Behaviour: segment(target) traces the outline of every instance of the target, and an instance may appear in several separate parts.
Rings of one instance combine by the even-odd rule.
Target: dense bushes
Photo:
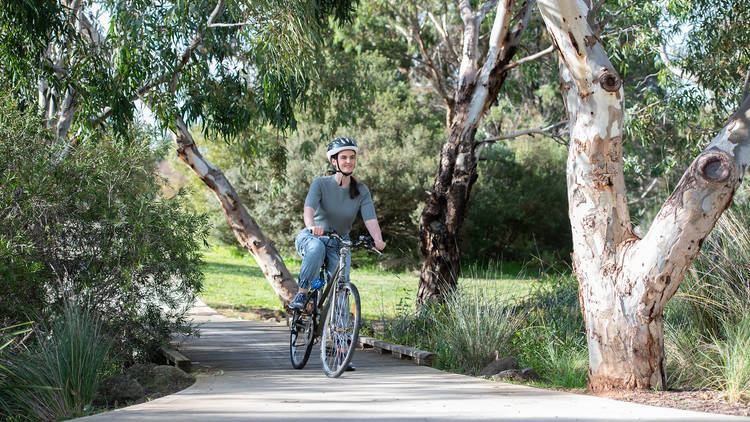
[[[520,298],[502,297],[496,293],[497,288],[483,283],[463,283],[456,292],[449,297],[444,305],[432,305],[422,308],[415,314],[407,308],[395,319],[386,323],[384,335],[389,341],[416,346],[435,353],[437,367],[458,372],[476,374],[491,361],[496,351],[500,357],[514,356],[523,367],[532,367],[550,384],[582,389],[586,384],[588,359],[583,322],[579,307],[575,279],[568,274],[530,282],[534,286],[529,294]]]
[[[526,261],[535,256],[546,261],[567,260],[572,249],[571,231],[568,216],[565,168],[564,159],[553,154],[559,147],[547,140],[536,141],[537,147],[533,156],[521,160],[512,149],[502,145],[490,146],[483,154],[484,160],[479,163],[479,178],[472,192],[471,204],[463,231],[462,251],[466,260]]]
[[[82,141],[71,155],[60,162],[57,148],[39,120],[19,111],[13,102],[3,98],[0,104],[0,220],[0,327],[27,320],[45,321],[60,315],[65,301],[74,300],[92,305],[91,311],[101,318],[104,330],[111,335],[116,356],[123,361],[137,359],[167,340],[170,333],[189,331],[184,316],[201,284],[199,243],[206,230],[203,219],[184,211],[180,205],[181,197],[162,198],[159,181],[153,176],[156,158],[145,133],[136,133],[129,141],[106,136]]]
[[[583,318],[580,308],[576,278],[571,274],[561,274],[540,280],[530,294],[519,302],[517,311],[527,315],[515,341],[514,354],[522,365],[532,367],[549,383],[570,388],[582,388],[586,386],[588,367],[588,355]]]

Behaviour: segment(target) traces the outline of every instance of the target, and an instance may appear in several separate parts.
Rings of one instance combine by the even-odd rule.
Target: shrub
[[[27,420],[37,420],[50,421],[83,415],[94,396],[101,376],[109,361],[108,357],[111,341],[105,334],[101,322],[91,311],[83,309],[78,305],[71,302],[66,302],[62,315],[54,319],[47,327],[35,327],[35,343],[27,349],[19,349],[1,358],[6,373],[0,388],[0,402],[4,403],[5,416],[18,415]]]
[[[703,335],[718,335],[721,331],[725,319],[737,323],[750,311],[750,234],[746,223],[750,214],[747,204],[740,203],[727,210],[703,244],[701,252],[684,281],[678,296],[687,303],[686,311],[690,312]]]
[[[437,313],[434,319],[437,357],[445,368],[476,375],[489,361],[496,350],[503,357],[511,352],[511,345],[524,317],[524,313],[516,313],[509,304],[479,287],[469,288],[462,287],[447,299],[447,314]]]
[[[386,337],[398,343],[413,345],[436,353],[436,367],[463,373],[476,374],[490,361],[495,351],[505,356],[511,349],[512,341],[521,323],[524,314],[518,314],[506,301],[486,292],[482,287],[461,287],[448,297],[444,305],[433,304],[421,308],[416,315],[403,314],[386,326]]]
[[[548,260],[568,261],[572,247],[570,224],[568,217],[566,182],[564,159],[556,157],[545,148],[539,147],[533,158],[521,161],[514,152],[501,144],[486,149],[483,155],[485,159],[478,164],[479,177],[472,191],[471,204],[464,226],[462,246],[464,261],[509,260],[527,261],[531,255]]]
[[[582,388],[586,386],[588,367],[588,353],[584,325],[579,302],[576,277],[571,274],[562,274],[543,279],[531,293],[519,303],[517,312],[523,312],[527,315],[515,341],[515,353],[521,365],[533,367],[539,375],[552,384],[572,388]]]
[[[185,315],[202,283],[200,267],[200,241],[205,233],[204,219],[182,210],[182,195],[163,199],[154,170],[158,154],[152,150],[149,133],[134,131],[131,139],[122,139],[103,133],[81,142],[68,158],[59,162],[58,147],[31,111],[21,113],[12,101],[0,96],[0,213],[0,295],[4,303],[0,310],[0,327],[37,316],[42,320],[61,314],[66,298],[79,299],[92,304],[108,332],[117,334],[114,345],[121,359],[130,360],[146,354],[161,343],[168,341],[171,332],[190,332]]]

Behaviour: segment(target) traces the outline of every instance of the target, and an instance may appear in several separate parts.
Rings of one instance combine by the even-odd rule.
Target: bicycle
[[[325,261],[321,269],[319,278],[313,284],[302,312],[293,311],[289,322],[290,332],[290,355],[292,364],[295,369],[302,369],[306,365],[316,339],[321,338],[321,358],[324,373],[329,377],[339,377],[346,369],[352,358],[354,350],[358,342],[358,337],[361,320],[361,305],[358,291],[355,285],[346,279],[344,270],[347,253],[353,248],[360,248],[372,250],[380,254],[375,248],[372,238],[368,236],[360,236],[356,242],[348,241],[333,233],[327,233],[320,237],[337,240],[340,246],[338,264],[332,276],[328,279]]]

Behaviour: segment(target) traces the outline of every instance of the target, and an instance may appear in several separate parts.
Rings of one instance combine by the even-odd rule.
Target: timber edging
[[[172,364],[186,372],[189,372],[191,369],[191,360],[189,359],[178,351],[170,347],[161,346],[160,350],[165,357],[168,363]]]
[[[395,344],[365,336],[359,336],[359,344],[362,349],[371,348],[378,353],[383,354],[391,354],[393,358],[402,359],[412,359],[417,365],[424,366],[431,366],[435,354],[431,352],[421,350],[411,347]]]

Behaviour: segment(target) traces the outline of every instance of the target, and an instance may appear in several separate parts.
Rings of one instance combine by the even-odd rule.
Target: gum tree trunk
[[[460,267],[459,233],[468,210],[470,193],[477,176],[476,172],[477,156],[475,137],[477,129],[482,117],[497,96],[506,76],[505,67],[515,54],[523,31],[528,24],[533,1],[524,4],[519,21],[511,31],[511,18],[515,0],[498,1],[487,53],[480,69],[479,64],[479,28],[486,14],[495,3],[487,2],[475,12],[471,8],[468,1],[461,1],[459,6],[464,24],[463,47],[454,108],[450,114],[450,133],[442,149],[436,177],[420,218],[420,246],[423,260],[417,296],[417,304],[422,305],[428,302],[441,302],[449,292],[455,288]]]
[[[290,302],[298,290],[297,283],[289,272],[272,242],[264,236],[255,221],[241,202],[235,190],[223,173],[201,155],[193,139],[181,117],[176,117],[175,122],[178,148],[177,153],[180,159],[187,164],[216,196],[224,212],[227,221],[239,243],[252,254],[266,278],[285,306]]]
[[[595,12],[587,2],[571,0],[540,0],[539,5],[550,35],[560,54],[562,90],[571,124],[567,174],[569,209],[574,245],[573,265],[579,284],[579,295],[585,323],[589,354],[589,388],[593,390],[665,388],[663,309],[676,291],[685,273],[721,214],[729,205],[750,159],[750,98],[746,100],[724,128],[688,168],[672,194],[662,207],[644,238],[640,239],[633,234],[626,201],[622,156],[623,91],[621,77],[615,72],[591,26]]]

